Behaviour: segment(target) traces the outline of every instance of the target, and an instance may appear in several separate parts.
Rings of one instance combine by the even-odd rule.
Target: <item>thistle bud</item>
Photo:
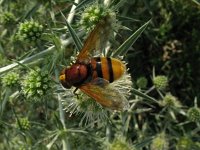
[[[196,107],[193,107],[188,110],[187,115],[190,121],[195,122],[200,122],[200,109]]]
[[[154,85],[157,89],[163,90],[166,89],[167,85],[168,87],[168,78],[166,76],[160,75],[155,77],[154,77],[153,81]]]
[[[51,88],[51,80],[48,74],[48,72],[45,72],[38,68],[35,70],[31,70],[26,76],[23,82],[22,83],[22,90],[24,94],[27,98],[28,99],[34,99],[36,101],[40,100],[41,98],[48,94],[48,93]]]
[[[30,123],[28,119],[29,118],[19,118],[19,119],[17,123],[17,128],[21,129],[22,130],[29,130],[31,127]]]
[[[16,86],[19,82],[19,74],[15,72],[10,72],[6,74],[2,79],[2,84],[5,86],[10,86],[8,87]]]
[[[148,81],[147,80],[145,77],[141,77],[137,79],[136,83],[139,88],[146,88],[147,86]]]
[[[44,27],[40,24],[37,22],[33,20],[29,21],[25,21],[25,22],[20,24],[19,30],[18,32],[18,36],[21,41],[25,41],[29,43],[35,43],[35,42],[40,40],[41,38],[42,32],[43,34]]]

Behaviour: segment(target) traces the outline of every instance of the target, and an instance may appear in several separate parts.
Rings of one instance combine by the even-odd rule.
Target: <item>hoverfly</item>
[[[69,67],[65,68],[61,73],[59,78],[61,83],[64,87],[68,89],[73,86],[80,90],[86,94],[91,97],[103,106],[115,110],[122,110],[126,109],[129,105],[127,99],[121,94],[120,94],[118,90],[108,84],[118,79],[123,75],[126,70],[125,65],[119,60],[114,58],[106,57],[92,57],[92,52],[96,52],[102,45],[102,41],[105,41],[109,33],[109,31],[107,27],[109,23],[109,17],[107,16],[100,20],[91,32],[86,40],[84,45],[77,57],[77,59],[75,63]]]

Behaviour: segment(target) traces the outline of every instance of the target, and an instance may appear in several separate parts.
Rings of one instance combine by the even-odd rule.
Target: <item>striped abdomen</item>
[[[124,73],[126,68],[124,64],[119,60],[114,58],[102,57],[96,57],[91,60],[92,72],[92,77],[93,79],[98,78],[96,77],[102,78],[109,81],[110,83],[116,80],[121,77]]]

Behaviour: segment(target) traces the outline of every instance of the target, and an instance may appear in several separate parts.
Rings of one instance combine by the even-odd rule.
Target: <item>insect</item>
[[[77,57],[77,59],[75,63],[69,67],[65,68],[61,73],[59,78],[61,83],[64,87],[68,89],[72,87],[72,86],[76,87],[76,90],[79,89],[86,94],[91,97],[103,106],[115,110],[123,110],[127,108],[129,104],[127,100],[123,95],[119,93],[120,92],[109,84],[118,79],[123,75],[126,70],[125,65],[119,60],[114,58],[104,57],[92,57],[92,53],[100,49],[103,43],[108,36],[109,32],[106,28],[109,24],[109,17],[107,16],[101,20],[91,32],[86,40],[84,45]]]

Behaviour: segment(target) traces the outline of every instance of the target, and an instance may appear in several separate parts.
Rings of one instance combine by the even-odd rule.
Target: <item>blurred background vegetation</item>
[[[69,103],[62,105],[69,99],[73,99],[73,94],[63,90],[57,80],[60,71],[72,61],[76,55],[76,48],[67,29],[65,20],[60,12],[62,12],[78,35],[83,34],[80,20],[84,10],[94,4],[103,6],[103,1],[85,0],[81,1],[63,0],[35,1],[27,0],[0,0],[0,7],[0,111],[0,149],[10,150],[43,149],[102,149],[119,150],[140,149],[165,150],[169,149],[188,150],[196,150],[200,149],[200,71],[200,1],[192,0],[134,0],[130,1],[122,0],[108,1],[112,10],[116,9],[118,22],[120,26],[115,38],[111,40],[111,49],[116,49],[133,33],[150,19],[148,26],[133,45],[129,49],[124,59],[127,63],[128,71],[131,75],[133,85],[131,90],[132,94],[129,100],[131,107],[127,112],[116,112],[103,109],[102,113],[94,110],[89,110],[87,104],[79,106],[78,113],[72,113],[63,110]],[[86,124],[79,124],[90,111],[98,117],[93,119],[93,126]],[[96,122],[99,118],[102,124],[99,126]],[[9,65],[14,63],[18,66],[14,68]],[[73,4],[77,7],[71,12]],[[73,21],[68,17],[72,15]],[[79,111],[84,107],[84,111]],[[106,115],[105,119],[101,115]]]

